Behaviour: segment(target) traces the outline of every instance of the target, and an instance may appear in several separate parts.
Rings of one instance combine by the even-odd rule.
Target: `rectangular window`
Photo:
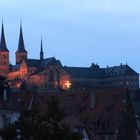
[[[4,98],[4,101],[7,101],[8,100],[7,95],[7,91],[8,90],[4,89],[4,96],[3,94]]]

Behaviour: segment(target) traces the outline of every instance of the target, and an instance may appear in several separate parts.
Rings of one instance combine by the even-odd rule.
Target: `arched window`
[[[54,87],[54,71],[52,70],[50,70],[49,75],[49,80],[48,78],[49,85],[50,87]]]
[[[3,65],[6,65],[6,62],[3,62]]]
[[[61,71],[57,70],[55,72],[57,85],[58,87],[60,84],[60,72]]]
[[[3,58],[6,58],[6,56],[7,55],[3,54]]]

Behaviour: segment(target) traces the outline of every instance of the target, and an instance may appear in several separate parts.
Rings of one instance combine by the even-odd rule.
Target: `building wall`
[[[19,71],[13,71],[15,72],[11,72],[7,74],[7,80],[12,80],[20,78],[19,77]]]
[[[62,89],[67,89],[66,83],[69,82],[72,84],[72,82],[70,76],[65,70],[61,69],[61,76],[60,85]],[[70,86],[71,86],[71,85],[70,84]]]
[[[79,78],[72,77],[71,79],[72,87],[75,88],[106,88],[117,87],[130,88],[134,89],[139,88],[139,76],[131,75],[117,75],[119,76],[115,76],[103,78],[83,78],[77,77]]]
[[[9,71],[9,52],[0,52],[0,75],[6,76]]]
[[[103,80],[105,81],[102,83],[104,83],[104,87],[125,87],[128,88],[126,87],[131,88],[138,88],[139,86],[139,77],[138,76],[128,75],[123,75],[119,76],[109,77]]]
[[[30,76],[29,85],[31,88],[35,88],[33,87],[38,88],[46,88],[47,86],[47,80],[46,82],[47,76],[45,75],[32,75],[34,76]]]
[[[27,53],[25,52],[17,52],[16,55],[16,63],[20,63],[25,59],[27,58]]]
[[[88,88],[103,88],[116,87],[135,88],[139,88],[139,76],[137,75],[116,75],[105,77],[94,77],[96,78],[92,77],[71,77],[71,75],[67,72],[65,70],[62,66],[56,65],[51,65],[42,67],[42,71],[40,68],[34,66],[30,67],[29,68],[24,60],[21,64],[20,69],[17,71],[8,73],[8,80],[13,80],[17,79],[26,80],[27,84],[29,84],[29,86],[32,86],[40,88],[44,87],[45,88],[57,88],[61,87],[63,89],[67,89],[71,87],[74,88],[83,88],[81,89]],[[36,73],[39,71],[41,71],[41,73]],[[44,79],[43,77],[44,75]],[[69,83],[69,87],[68,85]]]

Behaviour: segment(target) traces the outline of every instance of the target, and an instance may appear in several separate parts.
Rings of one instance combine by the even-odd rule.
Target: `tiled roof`
[[[35,67],[39,69],[35,72],[35,74],[40,73],[44,72],[43,71],[42,67],[43,68],[45,66],[50,66],[51,64],[51,66],[55,65],[62,66],[60,61],[55,59],[54,57],[49,57],[51,58],[47,58],[43,60],[37,59],[25,59],[25,63],[26,63],[28,67]],[[14,65],[10,65],[10,71],[18,71],[20,69],[21,63]]]
[[[29,76],[33,76],[38,75],[44,75],[42,76],[46,75],[46,71],[44,69],[40,69],[36,71]]]
[[[40,67],[41,65],[41,60],[37,59],[25,59],[25,61],[28,67]]]
[[[32,97],[36,96],[33,94],[35,93],[25,93],[25,91],[22,92],[21,90],[19,94],[19,92],[11,93],[10,92],[8,101],[5,101],[1,100],[0,103],[0,110],[4,110],[15,111],[19,111],[19,112],[25,109],[29,109],[30,103],[31,105]]]
[[[51,65],[57,65],[62,66],[60,61],[55,59],[55,57],[49,57],[51,58],[47,58],[42,61],[42,64],[46,66]]]
[[[32,67],[42,67],[52,65],[60,65],[61,67],[61,65],[60,61],[55,59],[54,57],[49,57],[51,58],[42,59],[44,60],[36,59],[26,59],[25,61],[27,65],[27,66]]]
[[[10,71],[18,71],[20,68],[21,63],[20,65],[20,63],[15,65],[10,65]]]
[[[4,101],[1,101],[0,104],[0,110],[4,111],[2,110],[15,111],[20,111],[21,110],[21,106],[19,105],[17,105],[19,104],[13,101],[7,101],[9,102]]]
[[[88,68],[84,67],[86,68],[80,67],[69,67],[65,66],[64,68],[72,77],[81,78],[100,78],[104,75],[103,74],[101,69],[95,69],[95,70],[91,68],[86,67]]]
[[[121,75],[138,75],[138,73],[136,72],[131,68],[127,65],[114,66],[114,67],[103,68],[97,67],[99,65],[94,65],[94,68],[93,66],[89,67],[69,67],[65,66],[64,68],[72,77],[79,78],[96,78],[109,77]]]
[[[91,130],[95,130],[96,127],[96,133],[99,134],[107,134],[111,133],[113,134],[118,127],[122,116],[123,104],[123,100],[125,96],[126,92],[126,89],[118,89],[114,88],[116,89],[108,89],[96,90],[95,93],[96,93],[95,100],[90,100],[92,99],[91,95],[91,91],[84,90],[67,92],[65,91],[61,92],[61,95],[60,93],[55,91],[54,93],[46,92],[42,93],[40,92],[36,94],[36,103],[37,101],[40,103],[40,107],[43,111],[44,110],[46,109],[45,104],[49,101],[51,97],[56,98],[58,98],[59,104],[61,109],[66,109],[67,112],[69,117],[65,119],[71,122],[69,122],[72,127],[79,125],[83,126],[89,129],[89,131]],[[91,103],[92,101],[96,103],[93,104],[95,104],[94,108],[91,108]],[[72,118],[76,118],[76,120],[72,120]]]
[[[34,92],[19,91],[22,93],[13,93],[11,94],[12,98],[11,97],[12,100],[7,104],[3,102],[0,102],[0,109],[8,109],[12,110],[17,109],[29,108],[33,102],[35,103],[39,103],[41,110],[44,111],[46,110],[46,106],[48,101],[50,101],[51,97],[56,98],[54,97],[58,98],[60,108],[62,109],[66,109],[68,116],[68,117],[64,119],[64,123],[68,121],[71,126],[71,127],[80,126],[87,128],[90,135],[92,135],[91,130],[95,130],[96,127],[96,133],[97,135],[108,134],[114,134],[115,131],[118,127],[122,118],[122,112],[124,105],[124,98],[128,90],[119,88],[118,89],[114,88],[115,89],[102,89],[93,91],[83,90],[63,91],[55,91],[52,93],[49,91],[40,92],[32,93]],[[95,105],[94,108],[91,108],[91,103],[94,102]],[[92,96],[90,96],[94,93],[95,93],[94,100]]]
[[[137,75],[139,74],[132,69],[132,68],[127,65],[119,65],[121,66],[117,66],[106,68],[104,69],[105,73],[105,76],[109,77],[110,76],[124,75]]]

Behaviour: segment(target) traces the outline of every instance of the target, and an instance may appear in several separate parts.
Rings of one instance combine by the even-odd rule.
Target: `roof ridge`
[[[91,68],[89,67],[79,67],[69,66],[65,66],[63,67],[70,68]]]

